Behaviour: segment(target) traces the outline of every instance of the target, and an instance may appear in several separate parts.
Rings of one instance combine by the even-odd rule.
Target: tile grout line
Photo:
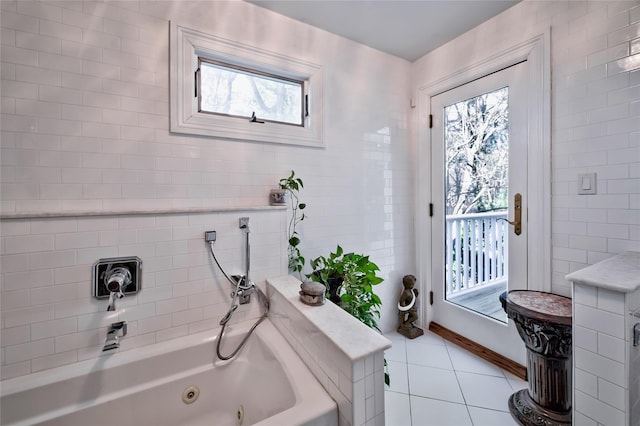
[[[473,419],[469,410],[469,405],[468,407],[467,401],[458,376],[458,372],[451,356],[451,354],[449,346],[448,346],[445,341],[445,348],[449,357],[449,360],[451,363],[458,387],[462,396],[466,410],[468,416],[472,426],[474,425]]]
[[[403,336],[404,337],[403,342],[404,346],[405,372],[407,380],[407,397],[409,408],[409,418],[412,426],[413,426],[413,413],[411,401],[411,386],[409,378],[409,372],[408,353],[407,338]]]
[[[430,366],[435,369],[453,371],[463,402],[459,403],[442,399],[417,395],[412,394],[409,368],[410,364],[408,359],[409,345],[409,339],[403,338],[402,342],[404,345],[404,367],[403,371],[405,372],[407,381],[407,401],[409,405],[409,418],[413,426],[414,423],[412,402],[412,398],[416,398],[435,401],[439,401],[453,404],[464,405],[471,425],[474,426],[474,420],[471,414],[470,407],[491,411],[498,413],[505,413],[505,411],[493,408],[474,405],[469,405],[465,396],[459,377],[459,373],[465,373],[482,376],[492,377],[498,379],[503,379],[512,390],[516,390],[503,369],[499,369],[501,375],[485,374],[478,372],[461,370],[457,369],[452,356],[452,348],[448,346],[446,341],[444,344],[447,356],[452,368],[450,370],[446,368],[436,367]],[[404,395],[403,391],[387,390],[396,394]],[[411,365],[427,367],[420,364],[411,364]]]

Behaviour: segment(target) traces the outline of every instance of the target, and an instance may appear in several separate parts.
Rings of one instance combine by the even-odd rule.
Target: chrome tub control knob
[[[93,266],[92,273],[92,278],[93,296],[98,299],[109,299],[107,311],[115,311],[115,304],[116,300],[121,298],[139,293],[141,289],[142,266],[142,262],[140,258],[134,256],[132,257],[119,257],[99,259]]]
[[[115,311],[115,300],[124,297],[124,290],[131,282],[131,273],[127,268],[119,267],[105,272],[105,276],[106,286],[109,292],[109,301],[107,311]]]

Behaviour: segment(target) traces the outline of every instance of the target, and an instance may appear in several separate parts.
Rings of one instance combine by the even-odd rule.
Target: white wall
[[[412,87],[418,88],[508,48],[514,44],[551,29],[551,136],[552,268],[552,292],[570,296],[572,286],[563,278],[567,273],[627,250],[640,250],[640,37],[640,2],[588,1],[529,1],[525,0],[415,62],[412,68]],[[597,195],[577,195],[578,173],[597,172]]]
[[[191,291],[193,304],[216,281],[193,272],[211,273],[200,232],[210,226],[229,236],[225,259],[238,269],[241,252],[236,216],[247,214],[274,226],[254,235],[253,257],[265,256],[261,277],[286,271],[279,212],[245,210],[267,204],[269,190],[293,168],[306,184],[301,196],[307,204],[307,218],[300,228],[306,259],[329,253],[339,242],[345,249],[367,253],[381,267],[385,282],[376,290],[384,300],[382,329],[396,328],[395,306],[403,274],[415,273],[413,253],[413,166],[409,136],[409,63],[240,1],[159,1],[155,2],[1,1],[2,129],[1,141],[2,281],[2,378],[10,377],[96,355],[106,320],[90,297],[90,265],[98,258],[132,253],[163,269],[147,269],[150,277],[138,299],[124,304],[133,315],[159,315],[166,308],[184,312],[181,321],[168,316],[141,336],[130,335],[128,346],[148,343],[178,334],[204,327],[195,325],[208,318],[207,327],[215,327],[225,301],[216,298],[194,309],[183,292]],[[322,65],[325,78],[324,92],[325,150],[169,134],[168,20]],[[186,209],[200,207],[216,209],[238,208],[237,212],[221,213],[223,220],[187,214],[107,217],[94,220],[79,215],[68,219],[7,219],[10,215]],[[164,293],[162,308],[151,297],[152,280],[172,278],[172,292]],[[64,304],[89,307],[86,312],[60,310]],[[181,234],[178,229],[194,222],[197,228]],[[74,336],[86,327],[92,330],[88,335]],[[143,313],[140,298],[148,302]]]

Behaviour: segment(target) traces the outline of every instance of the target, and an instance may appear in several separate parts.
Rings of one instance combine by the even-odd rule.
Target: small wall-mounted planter
[[[270,205],[278,206],[282,206],[287,204],[287,194],[286,190],[282,189],[272,189],[269,195],[269,199]]]

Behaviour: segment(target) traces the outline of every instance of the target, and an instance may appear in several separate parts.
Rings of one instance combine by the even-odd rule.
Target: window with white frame
[[[171,132],[219,137],[224,138],[322,147],[322,68],[315,64],[179,26],[171,23],[171,113]]]
[[[275,123],[304,126],[303,101],[306,97],[304,93],[304,82],[239,67],[199,57],[198,75],[196,79],[196,91],[199,103],[199,111],[214,114],[247,119],[258,122],[267,121]]]

